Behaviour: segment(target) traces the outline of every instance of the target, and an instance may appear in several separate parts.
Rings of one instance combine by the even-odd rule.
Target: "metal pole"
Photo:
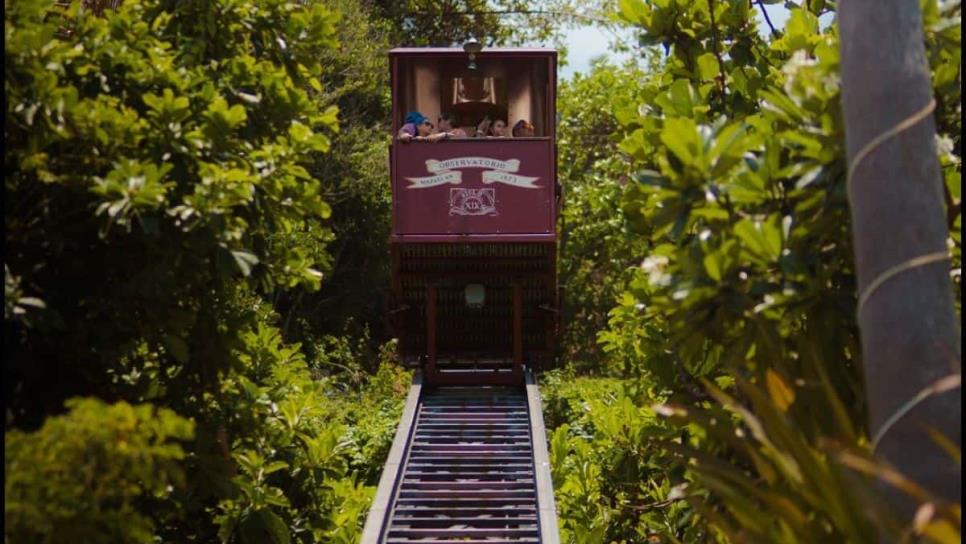
[[[518,377],[522,377],[523,351],[523,333],[522,320],[523,306],[522,302],[523,294],[522,285],[518,282],[514,282],[513,288],[513,374]]]
[[[859,300],[857,317],[860,329],[872,435],[878,440],[876,453],[906,475],[943,499],[961,500],[961,469],[927,432],[930,427],[961,447],[961,390],[957,385],[923,396],[919,394],[947,378],[947,385],[961,373],[960,328],[954,310],[946,242],[948,235],[932,113],[932,91],[924,47],[923,24],[918,2],[907,0],[848,0],[839,3],[843,103],[850,174],[849,189]],[[886,489],[889,500],[911,518],[916,504],[892,487]]]
[[[436,369],[437,347],[437,287],[432,285],[426,287],[426,329],[427,353],[426,378],[428,383],[435,383],[437,376]]]

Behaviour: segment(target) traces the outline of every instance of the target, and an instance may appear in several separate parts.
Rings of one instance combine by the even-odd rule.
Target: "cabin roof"
[[[494,56],[556,56],[558,50],[551,48],[485,48],[479,53],[477,53],[477,57]],[[391,49],[388,54],[395,56],[442,55],[468,55],[461,47],[446,48],[440,47],[403,47]]]

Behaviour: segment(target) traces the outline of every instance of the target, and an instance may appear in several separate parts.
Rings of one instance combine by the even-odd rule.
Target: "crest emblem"
[[[450,206],[449,215],[476,216],[493,216],[498,215],[495,203],[495,188],[470,189],[464,188],[451,188],[449,200]]]

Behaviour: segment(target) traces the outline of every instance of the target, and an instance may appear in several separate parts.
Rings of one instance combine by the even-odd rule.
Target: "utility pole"
[[[859,298],[858,314],[872,432],[877,456],[939,498],[961,501],[961,468],[936,442],[926,429],[933,428],[961,448],[961,390],[957,381],[961,371],[960,327],[954,311],[941,173],[935,141],[934,105],[919,4],[916,0],[843,0],[838,3],[841,49],[843,105],[850,175],[849,190]],[[910,519],[917,507],[914,501],[890,487],[886,497]]]

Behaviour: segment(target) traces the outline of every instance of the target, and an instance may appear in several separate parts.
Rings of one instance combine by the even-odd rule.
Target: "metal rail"
[[[441,387],[423,390],[420,376],[415,377],[361,540],[362,544],[394,544],[417,543],[430,544],[559,544],[539,393],[532,375],[528,371],[525,387]]]

